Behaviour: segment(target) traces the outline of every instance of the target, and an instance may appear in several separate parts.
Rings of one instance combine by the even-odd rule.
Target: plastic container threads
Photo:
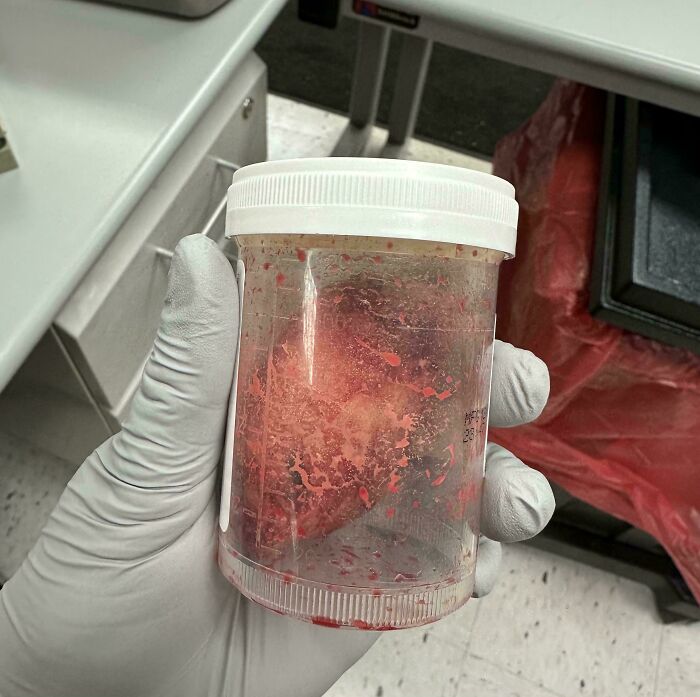
[[[219,539],[219,564],[226,577],[248,597],[274,611],[325,626],[383,630],[416,626],[433,621],[460,607],[472,594],[487,425],[498,270],[501,261],[514,253],[517,210],[512,185],[495,177],[455,167],[391,160],[336,158],[263,163],[239,169],[228,192],[227,236],[235,236],[240,249],[241,336],[227,432]]]

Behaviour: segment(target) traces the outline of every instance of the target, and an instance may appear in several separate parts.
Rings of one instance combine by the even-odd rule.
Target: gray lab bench
[[[354,19],[362,20],[350,108],[351,123],[335,154],[350,154],[362,151],[368,128],[375,118],[391,29],[402,32],[402,49],[389,119],[389,143],[400,144],[411,135],[419,107],[433,41],[516,64],[700,116],[700,44],[697,35],[700,24],[700,4],[679,0],[660,2],[633,0],[528,0],[429,0],[383,0],[380,4],[349,0],[341,0],[341,13]]]
[[[67,0],[0,0],[0,115],[19,168],[0,174],[0,426],[75,461],[116,429],[132,395],[153,337],[164,294],[170,253],[180,236],[201,231],[220,240],[223,228],[223,199],[234,166],[266,159],[266,70],[252,49],[283,6],[285,0],[233,0],[205,19],[189,21],[114,6]]]

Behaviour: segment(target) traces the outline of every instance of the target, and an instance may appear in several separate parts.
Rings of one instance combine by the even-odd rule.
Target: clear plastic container
[[[241,339],[226,444],[218,561],[225,576],[248,597],[272,610],[325,626],[383,630],[415,626],[434,621],[461,606],[472,594],[487,425],[498,264],[514,251],[517,210],[511,185],[488,175],[450,167],[382,160],[329,159],[268,163],[239,170],[229,193],[228,234],[235,235],[240,249]],[[492,217],[489,245],[485,214]]]

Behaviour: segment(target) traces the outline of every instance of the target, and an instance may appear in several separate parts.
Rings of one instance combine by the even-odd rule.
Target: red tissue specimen
[[[451,376],[459,375],[461,356],[454,332],[434,331],[455,317],[455,307],[447,307],[429,283],[415,287],[411,299],[406,289],[392,283],[331,284],[316,291],[313,325],[306,317],[286,324],[263,365],[259,347],[244,344],[241,349],[241,366],[256,365],[252,372],[240,376],[233,487],[240,493],[238,528],[243,550],[253,559],[268,560],[288,543],[327,534],[365,512],[386,496],[399,494],[405,481],[424,477],[426,455],[441,451],[445,458],[430,462],[434,479],[426,484],[438,488],[449,476],[449,468],[455,463],[454,424],[460,424],[461,407],[453,395],[465,385]],[[394,516],[395,508],[388,508],[386,517]]]

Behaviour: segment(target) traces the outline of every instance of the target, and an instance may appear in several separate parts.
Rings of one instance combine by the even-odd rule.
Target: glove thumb
[[[238,335],[238,294],[234,273],[228,261],[210,239],[194,234],[181,240],[173,255],[166,298],[157,335],[129,414],[120,433],[97,449],[83,466],[101,474],[103,480],[100,515],[120,524],[145,521],[167,521],[168,536],[190,526],[205,508],[214,490],[222,445]]]

